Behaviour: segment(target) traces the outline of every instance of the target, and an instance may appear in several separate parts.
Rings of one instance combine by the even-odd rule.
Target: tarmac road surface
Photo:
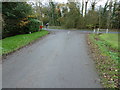
[[[96,72],[95,65],[90,55],[86,40],[86,33],[84,33],[76,31],[62,30],[57,31],[53,30],[50,34],[46,36],[42,39],[29,46],[25,47],[14,53],[8,56],[7,57],[4,61],[2,65],[2,87],[5,88],[102,88],[99,78]]]

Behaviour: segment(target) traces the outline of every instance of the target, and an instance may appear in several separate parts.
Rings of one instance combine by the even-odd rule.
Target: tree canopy
[[[96,4],[101,0],[82,0],[82,2],[71,2],[68,0],[68,2],[66,3],[61,3],[49,2],[49,4],[47,5],[41,5],[42,8],[41,9],[43,16],[41,17],[41,21],[42,19],[44,24],[45,23],[49,22],[50,25],[57,26],[62,26],[66,28],[76,28],[80,29],[89,28],[89,29],[96,28],[100,28],[119,29],[119,10],[120,4],[116,4],[119,3],[117,0],[110,0],[112,1],[107,0],[107,1],[104,6],[102,6],[96,7]],[[90,4],[90,6],[88,9],[88,4]]]
[[[39,28],[39,26],[40,22],[41,21],[33,20],[29,19],[31,18],[36,19],[35,15],[34,14],[34,10],[31,5],[26,2],[2,2],[2,10],[3,22],[4,20],[3,25],[2,32],[3,32],[2,36],[3,38],[14,35],[27,33],[31,31],[32,32],[30,28],[28,27],[31,22],[33,23],[32,25],[36,26],[37,25],[38,25],[36,29],[37,29],[36,32]],[[35,23],[39,23],[39,24],[34,24]],[[34,28],[33,31],[35,30]]]

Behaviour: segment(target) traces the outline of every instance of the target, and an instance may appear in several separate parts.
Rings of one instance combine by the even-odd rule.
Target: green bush
[[[19,34],[19,28],[16,23],[16,20],[8,20],[8,19],[5,21],[9,22],[5,24],[2,28],[2,38],[3,38],[16,35]],[[11,23],[10,24],[10,22],[11,22]]]
[[[89,24],[85,26],[89,29],[93,29],[94,27],[94,25],[93,24]]]
[[[20,21],[24,18],[25,18],[29,15],[33,15],[33,11],[34,13],[32,6],[26,2],[2,2],[2,17],[4,21],[4,23],[2,27],[2,38],[8,37],[11,36],[17,35],[22,33],[23,35],[23,30],[20,29],[22,28],[18,25]]]
[[[30,33],[35,32],[39,30],[39,26],[42,25],[42,22],[36,19],[29,19],[30,22],[24,27],[24,32],[27,33],[32,32]]]

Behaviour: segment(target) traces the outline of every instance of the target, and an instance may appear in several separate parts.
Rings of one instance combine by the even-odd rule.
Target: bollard
[[[100,29],[98,27],[97,32],[98,35]]]
[[[106,29],[106,33],[108,33],[108,29]]]
[[[94,34],[96,30],[94,28],[93,32]]]

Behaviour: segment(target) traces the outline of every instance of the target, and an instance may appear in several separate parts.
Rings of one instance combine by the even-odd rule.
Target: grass
[[[118,43],[118,35],[120,34],[101,34],[99,37],[100,39],[105,40],[107,44],[111,46],[111,48],[118,49],[120,50],[120,48],[118,46],[120,43],[119,41]]]
[[[3,46],[1,47],[0,48],[0,52],[1,50],[0,54],[3,55],[3,54],[7,54],[16,50],[30,43],[31,42],[32,42],[37,39],[49,33],[47,32],[49,31],[41,30],[43,31],[33,33],[31,34],[26,34],[18,35],[10,37],[8,37],[4,39],[0,40],[0,46]]]
[[[101,78],[101,81],[104,87],[107,88],[118,88],[118,76],[119,76],[118,72],[120,68],[119,63],[118,63],[120,60],[118,48],[118,34],[99,34],[101,35],[94,34],[90,34],[89,37],[90,44],[88,45],[90,45],[92,49],[91,49],[93,53],[92,52],[95,61],[96,63],[96,67],[98,71]]]

